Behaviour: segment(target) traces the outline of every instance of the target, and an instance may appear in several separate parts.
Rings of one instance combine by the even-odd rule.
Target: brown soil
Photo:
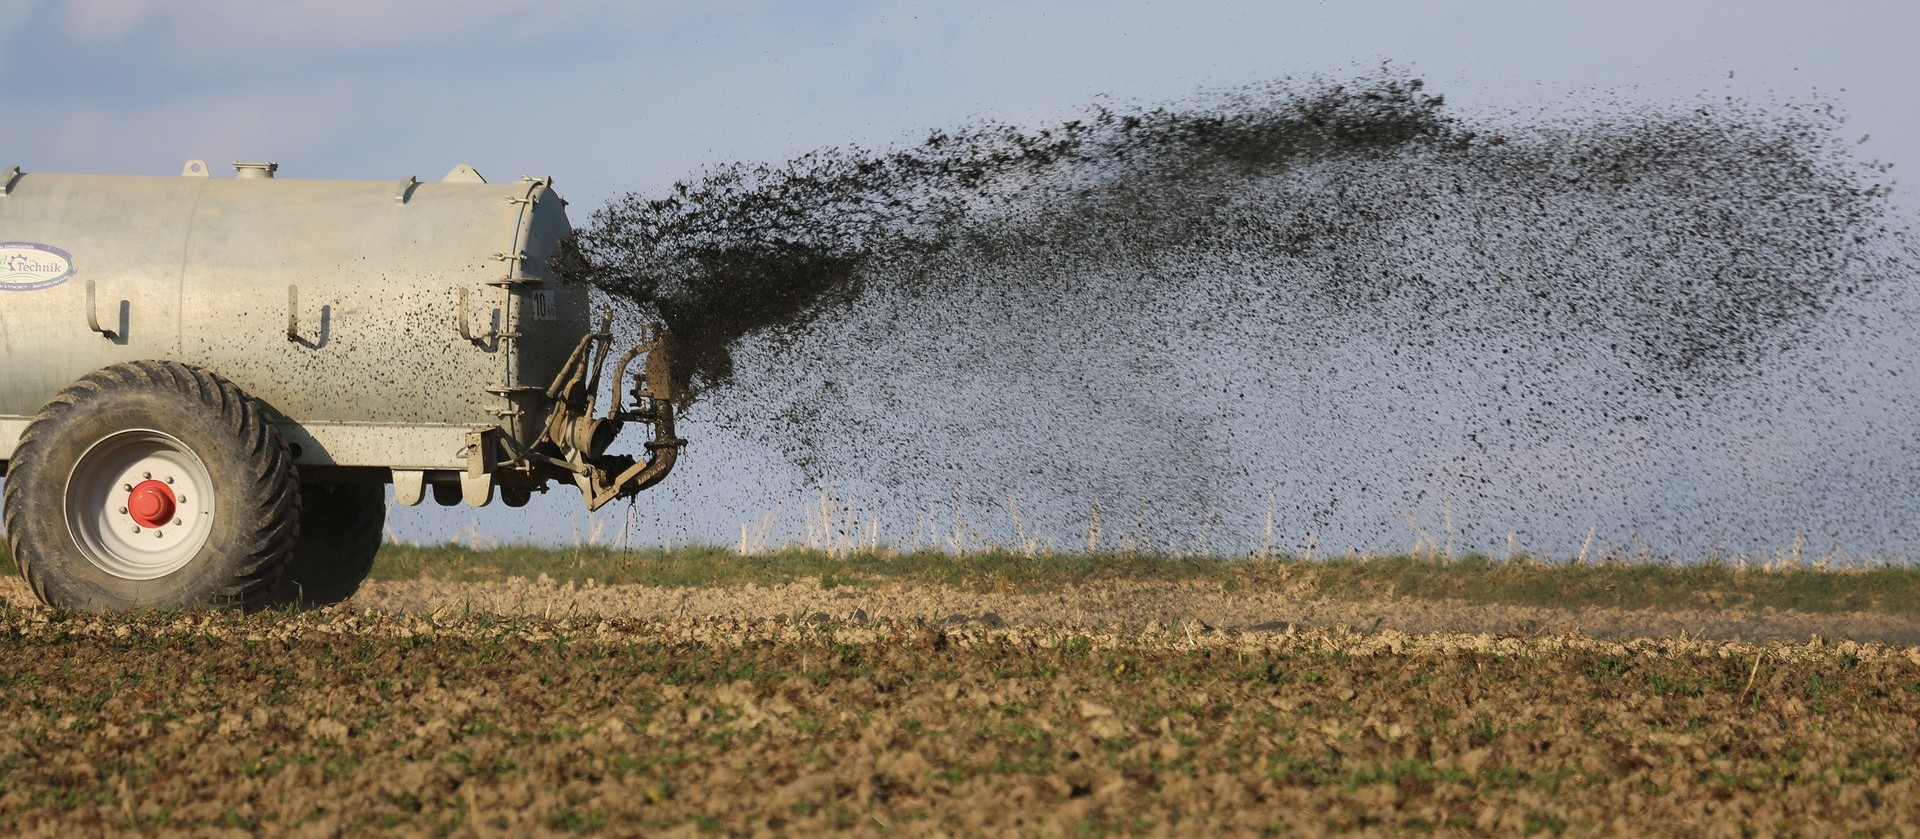
[[[517,579],[499,583],[450,583],[427,580],[369,583],[353,603],[358,608],[407,613],[478,612],[539,617],[594,615],[625,617],[814,617],[945,621],[967,620],[1069,629],[1136,628],[1151,624],[1170,626],[1192,620],[1223,629],[1275,630],[1287,627],[1370,630],[1391,629],[1409,633],[1454,632],[1528,636],[1575,635],[1601,639],[1672,637],[1724,640],[1803,642],[1816,637],[1920,646],[1920,617],[1869,613],[1820,614],[1769,610],[1761,612],[1703,610],[1643,611],[1603,608],[1568,610],[1444,600],[1389,599],[1350,601],[1320,598],[1304,585],[1288,591],[1256,591],[1202,583],[1110,583],[1065,588],[1055,593],[981,593],[923,584],[887,583],[869,588],[823,587],[816,581],[725,589],[579,585]]]
[[[1685,615],[1572,616],[1415,603],[1343,604],[1181,587],[1110,587],[1051,596],[975,594],[894,585],[869,591],[801,585],[731,591],[417,582],[373,585],[350,606],[306,613],[61,616],[24,602],[24,588],[7,580],[0,594],[0,832],[9,835],[770,835],[1217,835],[1359,833],[1646,835],[1900,834],[1920,820],[1920,649],[1850,641],[1762,644],[1701,640]],[[1706,624],[1760,635],[1892,628],[1848,618],[1780,614]],[[1519,634],[1406,633],[1391,626],[1470,619]],[[1690,636],[1621,641],[1552,634],[1568,629],[1616,632],[1665,625]]]

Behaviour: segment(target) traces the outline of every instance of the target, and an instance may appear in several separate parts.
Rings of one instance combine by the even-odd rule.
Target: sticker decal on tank
[[[0,242],[0,291],[27,291],[49,288],[60,284],[72,276],[74,272],[71,256],[64,250],[39,243],[19,242]]]

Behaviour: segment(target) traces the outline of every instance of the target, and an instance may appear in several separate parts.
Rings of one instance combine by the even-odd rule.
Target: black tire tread
[[[44,430],[58,427],[61,419],[70,411],[113,391],[158,391],[185,394],[206,408],[208,416],[239,438],[247,454],[247,465],[253,485],[277,489],[258,498],[248,520],[265,523],[236,545],[236,553],[246,558],[237,565],[237,573],[216,594],[233,604],[247,609],[264,605],[298,537],[298,482],[291,452],[273,424],[267,420],[265,407],[227,379],[200,367],[169,361],[132,361],[100,369],[63,388],[26,427],[11,458],[16,479],[8,481],[5,517],[9,547],[23,578],[39,599],[52,603],[46,581],[32,561],[36,551],[24,535],[31,530],[15,520],[25,507],[12,497],[21,472],[35,467]]]
[[[386,492],[383,484],[331,484],[309,483],[301,487],[302,538],[295,548],[270,600],[275,607],[323,607],[348,600],[369,575],[384,536],[386,513]]]

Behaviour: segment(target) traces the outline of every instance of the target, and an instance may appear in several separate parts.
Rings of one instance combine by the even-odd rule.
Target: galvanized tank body
[[[203,366],[230,379],[284,415],[281,425],[302,466],[372,466],[403,470],[469,469],[470,433],[497,427],[524,446],[537,440],[550,405],[544,392],[590,325],[586,291],[552,281],[546,264],[570,229],[562,200],[544,179],[490,185],[463,164],[443,182],[299,180],[270,177],[272,169],[243,169],[242,177],[214,178],[195,160],[181,177],[158,177],[0,173],[0,249],[29,256],[65,252],[72,271],[56,282],[0,284],[0,461],[8,458],[27,422],[59,389],[95,369],[134,359],[170,359]]]

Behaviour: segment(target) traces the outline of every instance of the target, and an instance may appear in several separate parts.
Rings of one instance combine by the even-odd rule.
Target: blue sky
[[[975,2],[715,2],[443,0],[5,0],[0,9],[0,78],[5,102],[0,147],[27,170],[172,174],[185,158],[278,160],[285,176],[386,179],[409,173],[436,175],[464,160],[489,173],[551,172],[577,206],[594,206],[621,190],[656,186],[713,161],[783,157],[815,146],[852,141],[883,144],[976,116],[1037,120],[1101,97],[1153,100],[1285,75],[1350,73],[1388,60],[1422,75],[1459,105],[1494,111],[1585,107],[1596,101],[1708,95],[1826,96],[1844,106],[1875,157],[1900,162],[1920,160],[1920,115],[1911,106],[1920,7],[1910,3],[1593,3]]]
[[[604,0],[0,0],[0,164],[35,171],[176,174],[184,159],[278,161],[284,178],[431,179],[466,161],[496,180],[524,173],[554,175],[579,218],[621,191],[655,189],[713,162],[784,158],[825,144],[890,144],[976,117],[1039,123],[1103,97],[1119,102],[1172,100],[1197,90],[1293,76],[1349,76],[1387,62],[1423,77],[1461,110],[1493,118],[1587,111],[1653,100],[1716,100],[1724,96],[1834,103],[1848,115],[1848,134],[1870,135],[1859,153],[1896,164],[1895,178],[1920,162],[1920,112],[1914,108],[1920,4],[1767,2],[1043,2],[663,2]],[[566,540],[593,527],[575,501],[547,499],[525,513],[418,510],[396,516],[404,535],[434,540],[467,527]],[[642,538],[725,540],[740,521],[701,520],[692,511],[726,490],[727,457],[720,451],[678,476],[657,510],[671,525]]]

